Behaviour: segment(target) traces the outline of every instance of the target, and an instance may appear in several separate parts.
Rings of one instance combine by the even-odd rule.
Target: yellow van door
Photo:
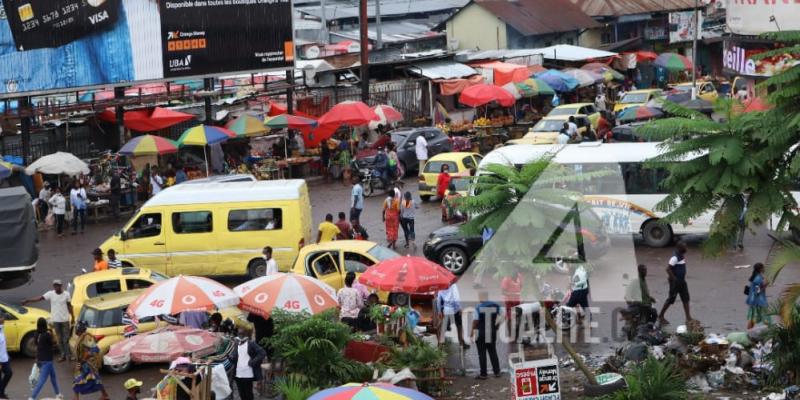
[[[166,249],[166,235],[162,222],[162,213],[143,211],[138,216],[134,222],[123,232],[122,243],[122,249],[113,249],[119,254],[120,258],[130,259],[136,267],[142,268],[146,268],[163,273],[167,273],[168,257]]]
[[[173,211],[170,215],[171,229],[169,233],[170,240],[167,249],[170,256],[170,264],[167,272],[172,276],[181,275],[214,275],[216,265],[219,259],[217,253],[219,249],[214,230],[214,216],[211,210]]]
[[[311,259],[309,271],[313,273],[316,278],[326,283],[338,291],[339,289],[343,287],[343,277],[341,271],[341,267],[339,264],[339,252],[320,252],[315,258]]]

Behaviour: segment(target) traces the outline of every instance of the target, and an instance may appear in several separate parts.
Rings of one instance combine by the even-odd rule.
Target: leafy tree
[[[800,238],[800,221],[796,214],[797,202],[790,193],[800,171],[800,160],[798,156],[800,133],[800,65],[796,65],[760,83],[759,87],[771,91],[766,100],[773,106],[768,111],[743,113],[744,105],[734,100],[720,99],[715,103],[715,111],[724,117],[718,121],[671,103],[665,103],[665,110],[676,117],[654,121],[640,128],[639,133],[653,140],[663,140],[665,153],[652,161],[653,165],[665,167],[670,174],[663,184],[671,193],[657,208],[668,213],[667,222],[686,223],[706,213],[714,213],[713,222],[703,250],[710,255],[716,255],[732,244],[739,227],[739,219],[744,213],[744,224],[749,228],[766,222],[776,215],[779,221],[775,228],[780,233],[790,229]],[[768,39],[788,44],[758,56],[763,58],[787,53],[800,57],[800,32],[777,32],[763,35]],[[783,267],[800,256],[800,248],[784,242],[784,253],[776,258],[771,266],[770,276],[774,279]],[[800,296],[800,284],[794,284],[784,292],[782,314],[788,322],[792,306]]]

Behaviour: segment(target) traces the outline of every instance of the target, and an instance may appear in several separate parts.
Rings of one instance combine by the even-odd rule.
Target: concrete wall
[[[506,24],[493,15],[474,3],[473,3],[464,8],[448,21],[446,25],[448,45],[454,41],[458,41],[457,50],[468,49],[492,50],[501,49],[507,49],[507,41]]]

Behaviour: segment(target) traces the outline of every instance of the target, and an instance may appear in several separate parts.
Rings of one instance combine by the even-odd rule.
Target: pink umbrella
[[[193,357],[201,357],[214,353],[221,340],[221,335],[204,330],[177,326],[171,326],[165,328],[124,339],[112,345],[107,353],[103,358],[104,365],[111,366],[119,366],[130,362],[139,363],[154,363],[169,362],[180,356],[191,353]]]

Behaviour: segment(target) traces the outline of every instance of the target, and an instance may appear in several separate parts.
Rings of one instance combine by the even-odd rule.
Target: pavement
[[[704,258],[701,253],[702,236],[684,237],[690,247],[687,257],[689,269],[688,283],[692,296],[691,304],[693,317],[701,321],[707,332],[725,333],[744,329],[746,312],[742,290],[751,272],[750,267],[734,268],[766,261],[773,241],[761,230],[755,235],[746,235],[744,252],[730,252],[716,258]],[[70,280],[81,272],[81,268],[91,268],[91,251],[121,227],[122,223],[88,224],[86,233],[58,239],[53,232],[42,232],[40,240],[40,259],[31,282],[21,287],[2,291],[2,301],[17,303],[26,298],[38,296],[49,290],[53,279]],[[590,281],[622,282],[622,270],[635,277],[636,262],[650,266],[648,280],[651,293],[658,301],[655,307],[660,307],[667,294],[666,263],[673,251],[669,248],[649,248],[627,237],[614,239],[616,244],[592,274]],[[594,289],[603,285],[592,283],[593,295],[592,306],[599,309],[592,317],[591,331],[578,334],[575,342],[579,353],[596,356],[610,353],[613,348],[622,344],[613,310],[622,305],[620,297],[606,296],[598,289],[598,297],[608,297],[607,301],[596,301]],[[328,213],[336,214],[349,208],[350,186],[339,183],[312,182],[310,188],[315,225]],[[131,377],[144,381],[144,388],[153,387],[162,376],[159,371],[164,365],[142,365],[123,375],[103,374],[103,379],[112,399],[124,398],[122,383]],[[30,393],[27,380],[33,361],[19,354],[11,354],[14,376],[6,393],[13,399],[26,399]],[[418,211],[416,219],[417,255],[421,255],[422,243],[429,233],[441,226],[439,204],[425,202]],[[374,241],[385,244],[385,231],[381,222],[382,194],[366,199],[362,221]],[[787,268],[768,291],[768,297],[772,302],[787,283],[800,281],[800,268]],[[70,397],[71,368],[70,363],[57,363],[57,377],[65,396]],[[477,355],[474,344],[464,355],[464,369],[469,376],[477,370]],[[683,312],[679,303],[668,310],[666,317],[677,326],[683,319]],[[508,354],[514,347],[500,343],[498,348],[503,369],[507,367]],[[458,284],[462,291],[470,291],[475,277],[467,272]],[[460,379],[454,391],[468,391],[475,381]],[[451,367],[461,369],[460,358],[455,350],[450,361]],[[493,294],[497,292],[496,281],[486,278],[483,282]],[[416,179],[407,179],[406,189],[416,193]],[[242,278],[227,278],[222,281],[231,286],[242,282]],[[568,276],[555,279],[554,285],[568,285]],[[49,383],[43,391],[42,397],[53,395]],[[507,398],[509,394],[498,391],[495,398]],[[32,306],[48,309],[49,305],[43,302]],[[495,385],[508,381],[508,375],[504,375]],[[414,253],[399,246],[399,253]],[[560,346],[554,346],[561,357]],[[589,337],[596,339],[596,343],[590,343]]]

